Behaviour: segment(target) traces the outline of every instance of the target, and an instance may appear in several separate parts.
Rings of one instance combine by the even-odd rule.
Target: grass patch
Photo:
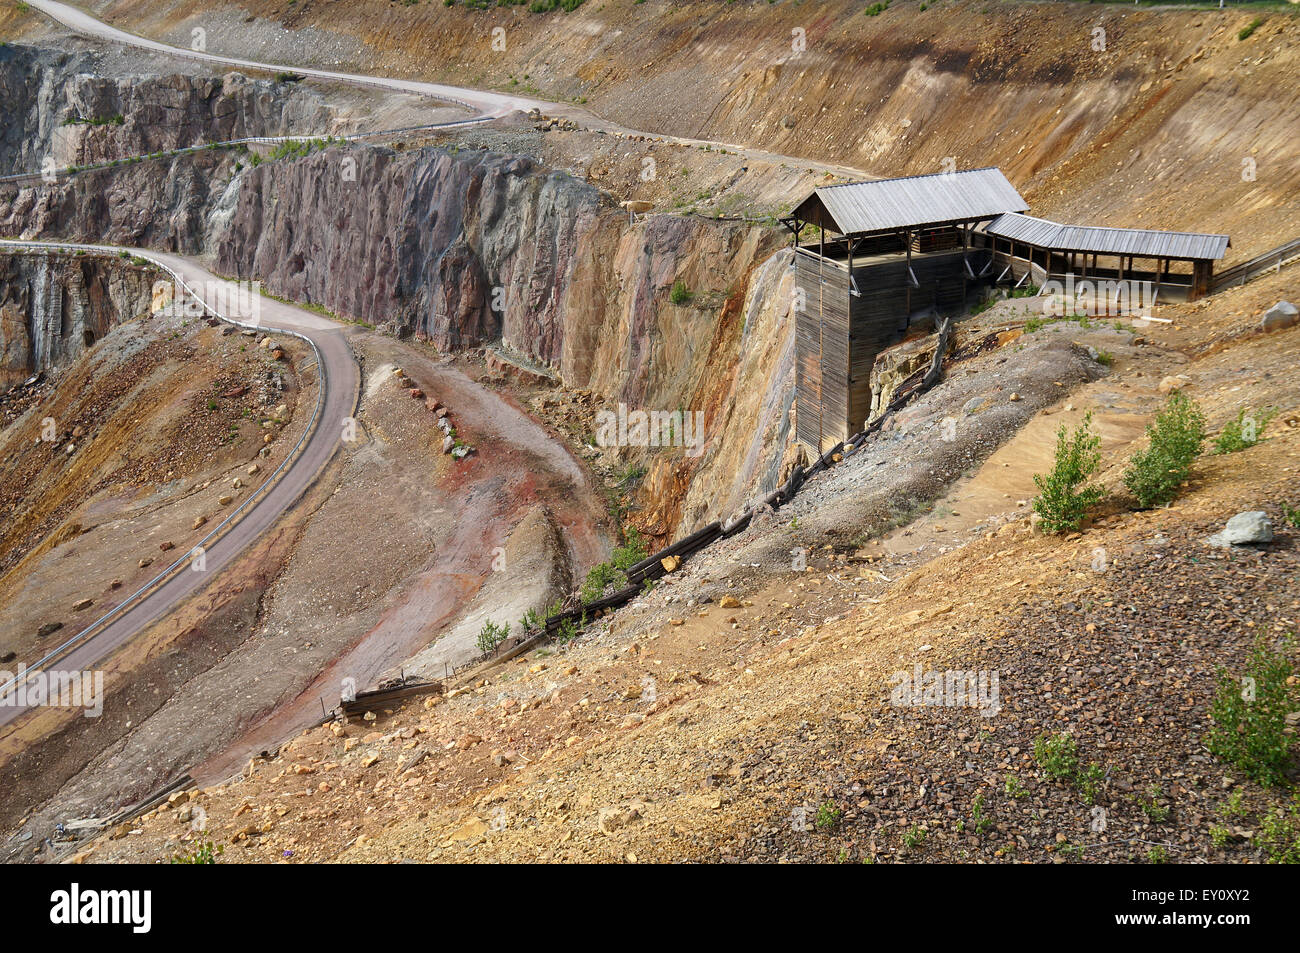
[[[1226,425],[1214,441],[1214,453],[1219,454],[1237,452],[1254,446],[1262,441],[1265,428],[1277,413],[1275,408],[1267,408],[1257,413],[1243,408],[1234,420]]]
[[[1209,712],[1214,725],[1205,741],[1212,754],[1238,768],[1254,781],[1269,785],[1283,784],[1289,759],[1289,737],[1286,730],[1286,715],[1296,707],[1295,689],[1287,682],[1294,672],[1286,653],[1294,645],[1289,637],[1275,650],[1262,640],[1256,643],[1248,660],[1244,676],[1235,676],[1221,668],[1218,673],[1217,693]]]

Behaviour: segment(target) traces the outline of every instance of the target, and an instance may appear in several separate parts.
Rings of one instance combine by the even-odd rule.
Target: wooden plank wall
[[[850,380],[847,423],[850,435],[861,430],[870,411],[871,401],[870,374],[878,352],[898,342],[907,323],[909,306],[907,262],[901,258],[854,268],[854,276],[861,295],[852,299],[852,360],[849,367]],[[912,271],[920,285],[910,291],[910,309],[913,314],[935,306],[942,312],[958,311],[964,302],[964,274],[961,251],[948,255],[933,255],[912,258]]]
[[[907,260],[902,257],[853,268],[860,296],[850,296],[848,269],[801,249],[795,256],[795,285],[805,293],[806,305],[796,320],[796,437],[808,448],[820,452],[862,430],[871,407],[870,375],[877,353],[900,340],[909,315]],[[912,271],[920,285],[910,292],[910,309],[913,314],[935,306],[942,312],[952,312],[963,306],[967,284],[961,250],[948,254],[912,258]]]
[[[818,452],[849,435],[845,430],[847,389],[848,333],[848,270],[801,252],[795,254],[795,288],[803,292],[804,308],[797,316],[796,367],[796,435],[805,446]]]

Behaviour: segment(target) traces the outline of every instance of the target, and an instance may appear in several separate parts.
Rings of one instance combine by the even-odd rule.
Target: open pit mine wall
[[[649,468],[638,523],[653,536],[667,536],[738,501],[746,494],[775,485],[788,420],[790,364],[780,276],[788,272],[788,255],[771,259],[783,241],[776,229],[672,215],[651,215],[632,224],[611,198],[588,184],[521,156],[427,148],[397,153],[381,148],[351,146],[247,170],[213,247],[219,272],[258,276],[276,294],[314,303],[397,334],[429,339],[442,350],[468,349],[499,340],[522,358],[554,368],[567,386],[591,390],[631,409],[704,412],[705,452],[653,451],[641,457]],[[672,304],[669,291],[679,280],[695,294],[689,304]],[[688,485],[697,489],[689,513],[682,511]]]
[[[0,254],[0,392],[34,374],[67,365],[117,324],[149,311],[154,273],[151,269],[127,268],[105,259]]]
[[[528,157],[455,149],[394,150],[370,146],[346,146],[254,166],[233,152],[208,151],[83,172],[52,183],[0,184],[0,234],[145,247],[211,257],[220,272],[261,280],[267,290],[394,333],[428,338],[444,350],[470,349],[498,340],[525,359],[551,367],[570,387],[588,389],[630,409],[704,412],[703,452],[694,455],[678,449],[627,450],[627,463],[647,466],[637,520],[652,536],[667,537],[723,515],[777,482],[790,404],[789,330],[779,306],[781,275],[789,268],[768,261],[784,242],[773,227],[655,214],[631,223],[612,198],[579,179],[541,166]],[[151,151],[204,138],[277,132],[288,112],[270,107],[247,81],[167,77],[135,95],[127,83],[65,74],[68,88],[36,81],[11,48],[0,63],[0,89],[34,139],[51,143],[67,130],[84,137],[119,135],[116,140],[26,151],[18,140],[3,144],[2,164],[28,168],[37,154],[62,149],[83,163],[94,157]],[[108,117],[122,111],[123,126],[60,126],[64,115]],[[675,306],[668,295],[677,280],[695,293],[691,302]],[[167,142],[146,139],[153,125],[172,127]],[[158,113],[156,102],[174,94],[174,109]],[[171,111],[185,121],[161,121]]]
[[[319,92],[297,84],[252,79],[234,71],[219,77],[180,75],[117,77],[96,75],[97,56],[89,52],[66,52],[20,45],[0,45],[0,112],[6,119],[0,130],[0,174],[41,170],[43,160],[51,157],[59,168],[243,137],[303,134],[335,128],[336,114]]]

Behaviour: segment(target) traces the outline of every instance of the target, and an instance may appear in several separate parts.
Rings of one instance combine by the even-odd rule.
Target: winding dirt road
[[[476,111],[474,122],[503,117],[515,111],[539,110],[547,115],[568,119],[589,130],[654,139],[692,148],[705,146],[776,164],[787,162],[851,178],[873,178],[862,170],[802,157],[794,157],[733,143],[648,132],[619,125],[578,106],[478,89],[412,80],[325,70],[288,64],[266,63],[219,54],[176,47],[116,28],[75,7],[53,0],[29,0],[29,5],[77,33],[106,41],[164,54],[229,66],[275,72],[288,72],[321,80],[365,86],[430,97],[455,103]]]
[[[123,601],[120,610],[111,611],[28,668],[33,670],[56,663],[61,670],[91,670],[103,658],[200,589],[272,525],[304,494],[337,450],[344,436],[344,421],[354,413],[359,387],[359,370],[340,326],[299,307],[261,296],[251,299],[234,283],[217,276],[189,258],[132,247],[125,251],[154,263],[175,276],[220,317],[242,325],[295,334],[311,342],[320,363],[320,388],[311,428],[299,446],[235,514],[201,541],[207,568],[204,573],[185,571],[191,556],[187,553],[144,589]],[[117,246],[0,240],[0,250],[34,253],[64,250],[116,255],[123,250]],[[25,707],[0,707],[0,726],[24,713]]]

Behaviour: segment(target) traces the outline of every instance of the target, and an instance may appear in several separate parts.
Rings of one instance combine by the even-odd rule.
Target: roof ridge
[[[1165,229],[1087,225],[1069,224],[1062,223],[1061,228],[1073,228],[1093,230],[1121,232],[1154,232],[1165,235],[1192,236],[1218,238],[1230,238],[1229,234],[1219,233],[1188,232]]]
[[[814,191],[819,192],[831,189],[857,185],[865,185],[890,182],[897,182],[906,180],[940,176],[964,175],[970,173],[994,170],[1001,172],[1000,167],[994,166],[987,166],[977,168],[929,173],[924,173],[897,177],[873,179],[840,183],[824,186],[815,187]]]

